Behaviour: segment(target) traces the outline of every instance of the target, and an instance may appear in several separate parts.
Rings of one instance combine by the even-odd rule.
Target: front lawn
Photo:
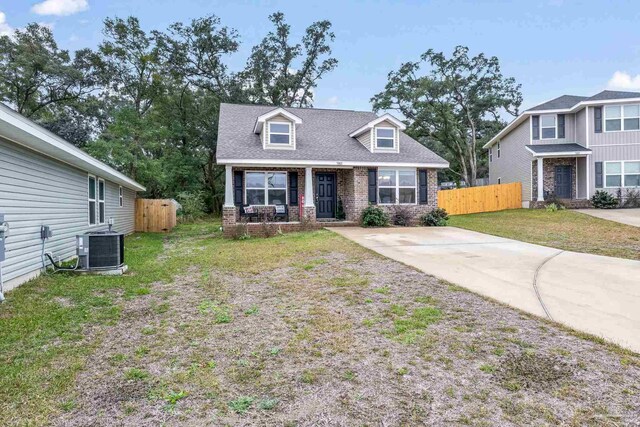
[[[453,226],[494,235],[565,250],[631,259],[640,260],[640,228],[622,224],[597,218],[571,210],[566,210],[551,212],[539,209],[520,209],[495,212],[465,215],[451,216],[449,224]]]
[[[134,235],[127,239],[128,274],[122,277],[56,275],[39,278],[8,294],[8,301],[0,307],[0,426],[8,425],[391,425],[522,425],[529,424],[616,425],[637,423],[640,410],[640,357],[630,352],[579,335],[498,304],[373,253],[326,230],[235,242],[222,239],[216,222],[181,226],[169,235]]]

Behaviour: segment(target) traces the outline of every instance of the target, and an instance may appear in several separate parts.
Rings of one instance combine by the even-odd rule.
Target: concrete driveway
[[[640,227],[640,208],[634,208],[632,209],[582,209],[577,211],[583,213],[584,213],[592,216],[633,226]]]
[[[373,229],[350,227],[331,230],[392,259],[405,263],[435,276],[528,312],[560,322],[570,327],[602,337],[640,353],[640,261],[569,252],[451,227],[427,228],[395,228]]]

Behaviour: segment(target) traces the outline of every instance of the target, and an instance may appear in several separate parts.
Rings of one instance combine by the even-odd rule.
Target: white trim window
[[[267,172],[245,171],[245,199],[247,204],[252,205],[266,205],[270,206],[287,204],[287,172]]]
[[[97,182],[96,177],[92,175],[88,175],[88,225],[97,225],[97,220],[96,216],[97,210],[96,202],[97,198]]]
[[[605,188],[635,188],[640,187],[640,160],[638,161],[610,161],[604,162]]]
[[[98,223],[102,225],[106,223],[105,201],[106,189],[105,181],[102,179],[98,179]]]
[[[121,209],[124,205],[124,198],[123,187],[121,186],[119,186],[119,206]]]
[[[376,149],[395,149],[396,129],[392,127],[375,127],[375,145]]]
[[[541,139],[556,139],[557,135],[557,115],[540,115],[540,133]]]
[[[490,146],[489,151],[489,162],[491,163],[493,160],[492,146],[491,148]]]
[[[640,130],[640,105],[636,104],[631,105],[626,105],[622,106],[620,105],[604,106],[604,112],[605,132],[611,132],[637,130]]]
[[[292,145],[291,138],[291,123],[287,122],[275,121],[271,121],[268,123],[269,129],[269,145],[283,146],[286,145]]]
[[[390,169],[380,169],[378,172],[378,202],[382,205],[407,204],[416,204],[417,196],[417,178],[415,169],[400,169],[396,170]]]

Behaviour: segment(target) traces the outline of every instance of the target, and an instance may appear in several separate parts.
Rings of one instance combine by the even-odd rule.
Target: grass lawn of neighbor
[[[126,238],[128,273],[120,277],[61,275],[42,276],[9,293],[0,310],[0,426],[171,425],[387,425],[628,425],[640,422],[640,359],[637,355],[514,310],[370,252],[326,230],[236,241],[222,239],[218,221],[179,226],[170,234],[137,234]],[[558,213],[550,227],[561,235],[544,242],[567,245],[572,232],[582,244],[613,254],[614,249],[604,238],[588,237],[596,220],[569,211]],[[496,213],[496,221],[504,228],[510,217],[524,223],[523,216],[543,215],[537,211]],[[542,240],[542,232],[509,228],[523,240]],[[606,222],[612,234],[607,239],[623,239],[624,232]],[[639,243],[625,238],[622,253]],[[462,226],[472,220],[457,217],[451,223]],[[492,224],[480,216],[476,224]]]
[[[519,209],[496,212],[451,216],[449,225],[498,236],[571,251],[631,259],[640,260],[640,228],[597,218],[572,210],[564,210],[553,212],[548,212],[543,209]]]

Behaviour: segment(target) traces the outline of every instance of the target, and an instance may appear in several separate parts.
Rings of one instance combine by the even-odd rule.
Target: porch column
[[[305,167],[305,201],[304,206],[305,208],[310,207],[312,208],[315,207],[314,200],[313,184],[312,173],[312,167]]]
[[[543,158],[539,157],[537,160],[537,201],[544,201],[544,188],[543,165]]]
[[[224,207],[234,207],[233,180],[232,165],[225,165],[225,198]]]

